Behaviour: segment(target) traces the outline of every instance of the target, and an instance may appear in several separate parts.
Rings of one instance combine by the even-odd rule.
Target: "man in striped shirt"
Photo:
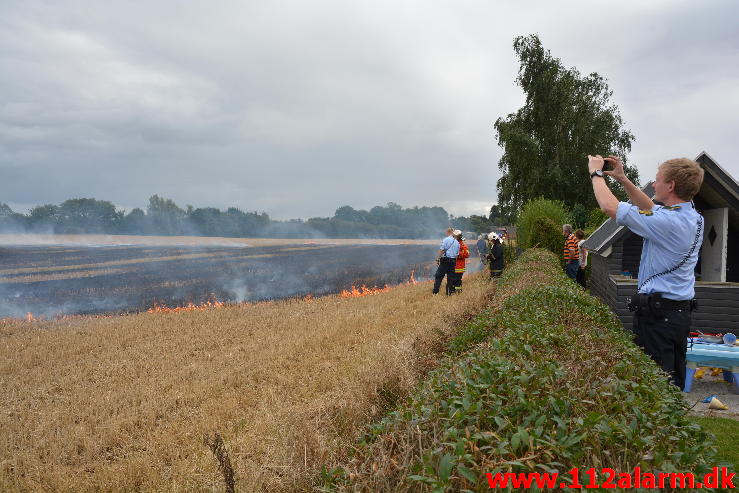
[[[578,241],[576,237],[572,232],[572,225],[568,224],[563,224],[563,236],[565,237],[564,252],[564,258],[566,265],[566,273],[571,279],[576,280],[579,267]]]

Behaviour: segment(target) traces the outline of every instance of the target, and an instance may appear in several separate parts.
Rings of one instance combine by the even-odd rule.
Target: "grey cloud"
[[[729,162],[739,102],[729,89],[737,83],[737,37],[730,25],[737,11],[731,2],[669,2],[612,6],[575,2],[503,5],[481,2],[450,4],[442,2],[318,2],[118,3],[67,1],[62,4],[6,1],[0,32],[0,201],[26,204],[56,202],[76,196],[93,196],[122,205],[144,206],[154,192],[184,204],[262,210],[278,218],[331,215],[342,204],[364,209],[393,200],[405,206],[447,204],[453,214],[483,213],[494,200],[499,155],[491,125],[495,119],[519,108],[523,98],[513,82],[517,69],[511,46],[514,35],[539,32],[545,45],[567,65],[608,77],[624,119],[637,136],[631,160],[644,167],[642,177],[653,175],[653,163],[677,153],[692,156],[705,149],[737,177],[739,163]]]

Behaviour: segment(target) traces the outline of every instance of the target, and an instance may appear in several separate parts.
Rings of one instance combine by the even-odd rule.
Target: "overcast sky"
[[[538,33],[545,47],[569,67],[606,76],[627,127],[637,136],[629,159],[639,168],[643,181],[652,178],[660,161],[673,157],[694,157],[704,150],[739,179],[736,141],[739,136],[739,2],[731,1],[450,1],[168,1],[68,1],[0,0],[0,200],[23,212],[34,205],[87,196],[111,201],[121,208],[146,207],[148,197],[156,193],[184,205],[265,211],[276,219],[331,215],[342,204],[364,209],[392,201],[404,206],[441,205],[454,215],[485,214],[495,200],[500,152],[493,130],[494,120],[520,108],[524,97],[514,82],[518,66],[511,47],[514,36]]]

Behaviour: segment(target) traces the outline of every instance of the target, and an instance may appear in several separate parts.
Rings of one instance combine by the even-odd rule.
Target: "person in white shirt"
[[[583,247],[585,235],[583,230],[579,229],[574,232],[576,238],[578,241],[577,245],[578,249],[580,263],[578,271],[576,277],[576,282],[586,289],[586,286],[585,270],[587,266],[588,254],[587,248]]]

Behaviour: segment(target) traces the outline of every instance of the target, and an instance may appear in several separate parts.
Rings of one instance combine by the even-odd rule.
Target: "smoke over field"
[[[412,270],[418,280],[431,276],[436,243],[385,244],[354,240],[356,244],[302,243],[296,240],[269,243],[247,240],[250,244],[193,244],[115,245],[104,242],[90,244],[33,245],[0,247],[0,317],[22,317],[31,314],[49,317],[62,314],[90,314],[147,310],[154,305],[179,306],[189,303],[199,304],[215,300],[226,302],[256,301],[308,295],[318,296],[350,289],[355,286],[383,287],[408,281]]]

